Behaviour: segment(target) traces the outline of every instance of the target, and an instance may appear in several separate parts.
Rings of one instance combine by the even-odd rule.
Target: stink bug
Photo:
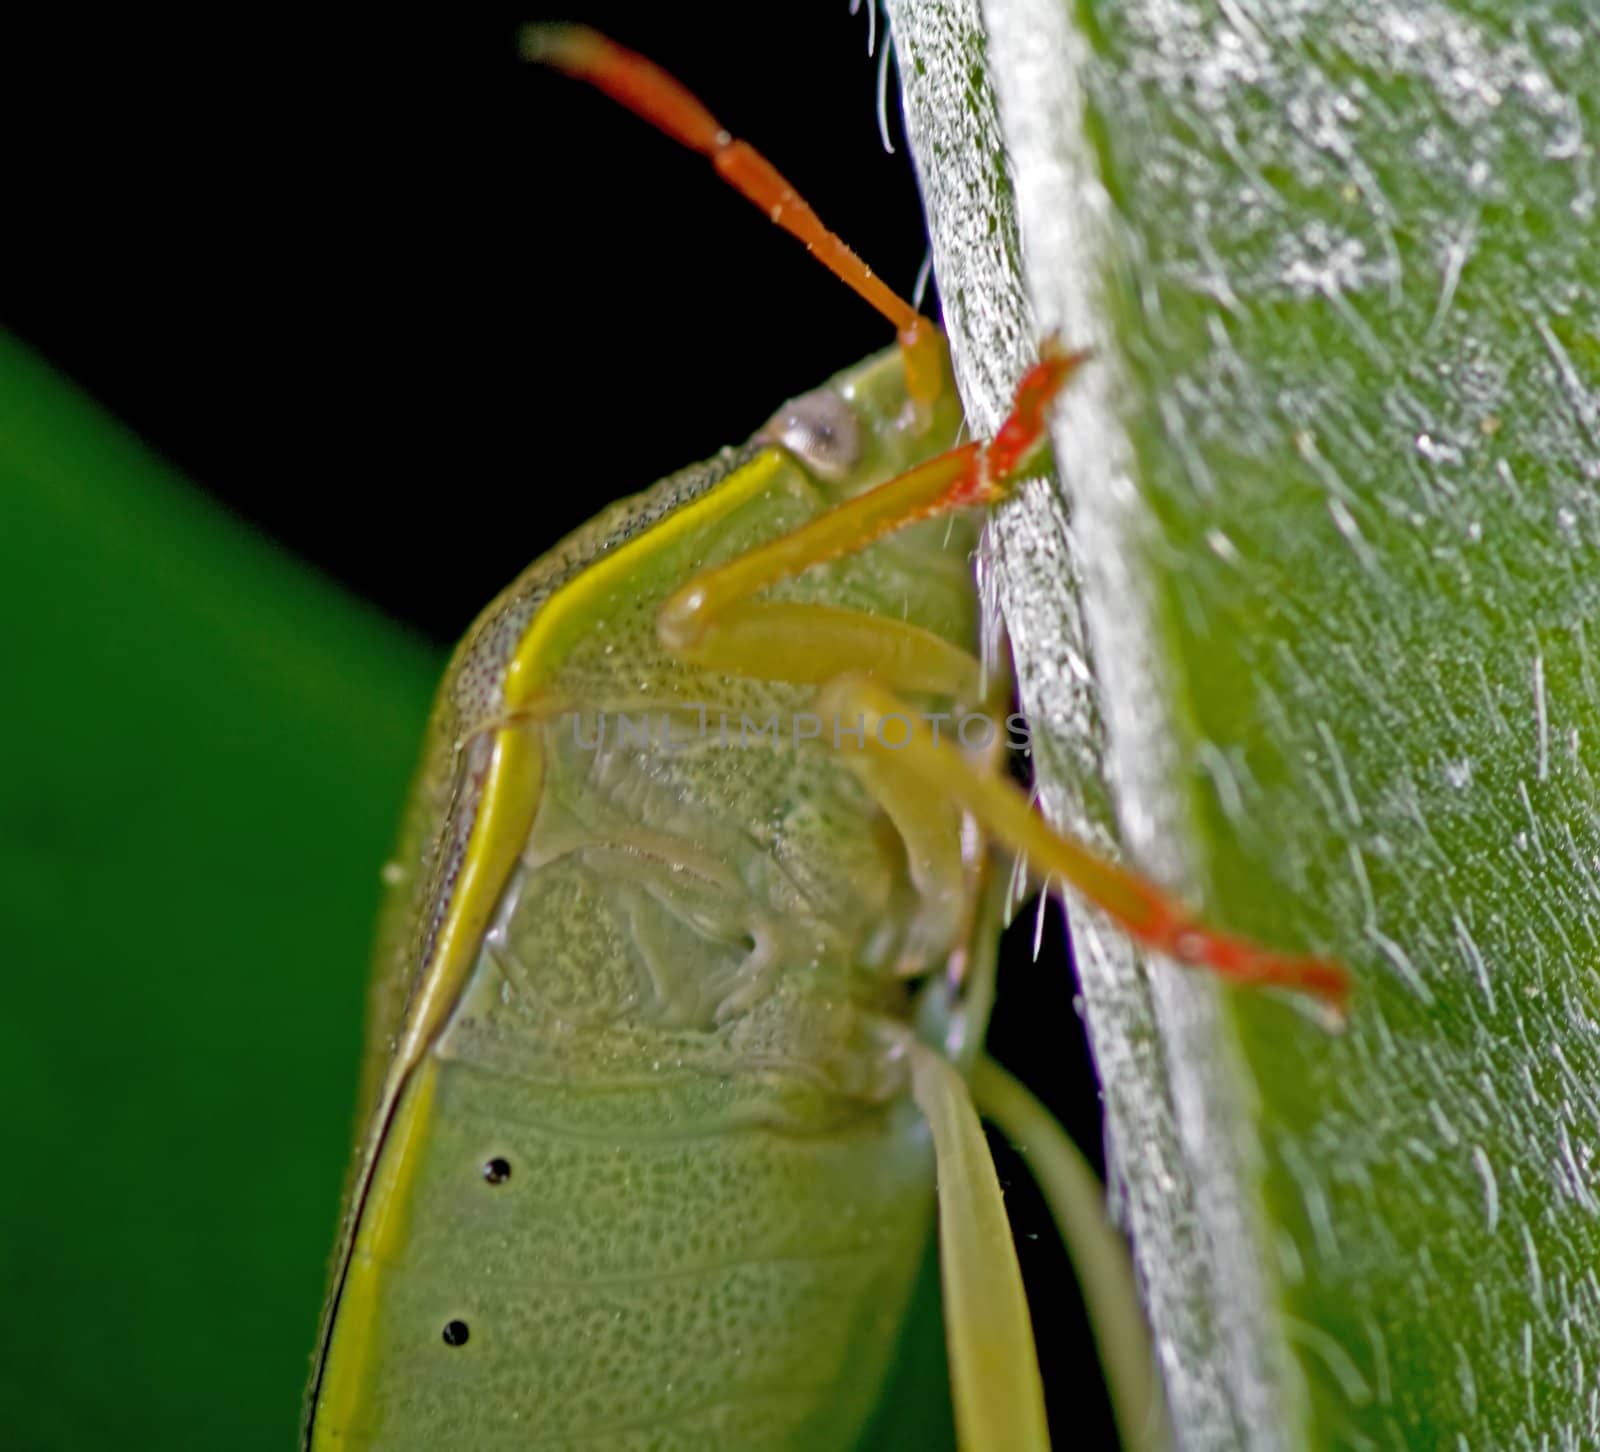
[[[755,438],[606,511],[530,567],[489,606],[460,647],[441,688],[380,931],[358,1143],[308,1406],[307,1448],[523,1445],[850,1448],[877,1400],[936,1206],[956,1425],[965,1448],[1046,1446],[1042,1392],[1006,1217],[973,1100],[1009,1125],[1039,1124],[1023,1092],[982,1057],[1000,900],[994,852],[1018,853],[1160,954],[1244,984],[1283,987],[1339,1005],[1347,984],[1336,964],[1275,952],[1210,928],[1148,880],[1051,831],[997,767],[1005,714],[977,661],[978,604],[968,560],[982,507],[1003,498],[1039,459],[1050,402],[1091,359],[1047,339],[993,440],[965,439],[940,333],[863,265],[770,165],[656,66],[587,29],[532,27],[524,54],[591,83],[695,151],[894,324],[898,344],[779,409]]]

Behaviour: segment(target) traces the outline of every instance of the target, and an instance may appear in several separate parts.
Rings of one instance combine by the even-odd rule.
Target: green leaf
[[[290,560],[178,482],[131,438],[13,342],[0,336],[0,679],[0,920],[5,926],[5,986],[0,1018],[0,1097],[8,1107],[0,1152],[0,1277],[9,1305],[0,1325],[0,1395],[8,1445],[23,1447],[283,1448],[291,1438],[306,1375],[349,1135],[363,977],[379,883],[438,665],[431,652]]]
[[[1251,0],[986,0],[901,1],[890,8],[961,385],[976,426],[990,427],[1039,332],[1097,348],[1097,364],[1060,410],[1055,440],[1063,487],[1032,487],[993,530],[994,574],[1030,715],[1051,737],[1037,764],[1048,810],[1185,889],[1222,922],[1286,946],[1331,950],[1358,978],[1349,1031],[1331,1036],[1296,1006],[1142,962],[1090,920],[1077,922],[1084,987],[1120,1181],[1183,1446],[1591,1445],[1598,1435],[1592,1350],[1600,1330],[1597,1049],[1597,681],[1590,636],[1600,594],[1600,250],[1595,247],[1600,40],[1590,7],[1553,0],[1301,0],[1290,7]]]

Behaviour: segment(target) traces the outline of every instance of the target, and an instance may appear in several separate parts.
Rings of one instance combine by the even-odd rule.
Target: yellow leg
[[[1052,830],[1012,783],[975,769],[952,742],[933,743],[928,732],[904,729],[910,713],[877,683],[855,675],[831,682],[820,694],[818,712],[825,721],[861,722],[861,754],[893,759],[898,773],[970,814],[989,838],[1026,857],[1036,872],[1064,883],[1115,921],[1131,938],[1185,965],[1205,967],[1229,980],[1250,985],[1283,987],[1315,996],[1336,1012],[1342,1012],[1349,986],[1345,970],[1327,960],[1282,954],[1207,927],[1172,896],[1133,871],[1102,858],[1087,847]],[[853,732],[845,751],[848,760],[856,739]]]
[[[868,673],[902,691],[973,701],[979,690],[981,668],[975,656],[930,631],[893,618],[834,607],[798,602],[737,602],[723,607],[714,621],[698,620],[691,636],[666,642],[679,658],[702,667],[753,678],[819,685],[849,671]]]
[[[1045,415],[1051,401],[1086,359],[1085,353],[1067,353],[1048,340],[1039,363],[1023,378],[1011,413],[990,443],[968,442],[838,505],[797,528],[722,565],[696,574],[664,602],[658,617],[658,636],[667,650],[711,664],[700,652],[712,648],[711,634],[731,630],[751,612],[750,598],[766,588],[832,559],[860,551],[881,537],[920,521],[957,510],[997,502],[1021,478],[1032,455],[1043,445]],[[841,663],[840,669],[871,669],[871,662]],[[749,659],[750,651],[737,651],[738,659]],[[826,679],[803,674],[789,679]]]
[[[1042,1385],[1022,1281],[998,1180],[967,1085],[957,1070],[935,1051],[913,1040],[909,1047],[913,1096],[932,1130],[937,1166],[941,1274],[945,1304],[945,1320],[958,1439],[964,1452],[1049,1452]]]
[[[905,741],[885,742],[878,729],[886,716],[905,715],[883,686],[974,701],[979,673],[971,656],[929,632],[881,617],[829,607],[752,600],[761,590],[924,518],[1004,497],[1042,441],[1047,406],[1085,359],[1049,343],[1020,385],[1012,411],[992,441],[960,446],[826,512],[798,528],[713,569],[699,572],[664,602],[657,620],[662,645],[682,658],[737,674],[799,682],[826,682],[818,709],[826,724],[867,720],[857,756],[877,759],[876,772],[902,803],[919,791],[968,813],[990,838],[1025,856],[1036,869],[1069,885],[1137,941],[1185,965],[1202,966],[1236,983],[1289,988],[1318,998],[1340,1015],[1350,988],[1345,970],[1326,959],[1281,954],[1208,927],[1157,885],[1049,828],[1011,784],[975,769],[952,744],[936,745],[918,730]],[[917,884],[923,895],[945,875],[931,868]],[[913,861],[934,861],[931,849]],[[907,847],[920,851],[913,831]]]
[[[898,969],[905,976],[927,971],[948,960],[952,945],[965,942],[963,930],[969,924],[979,888],[978,876],[963,856],[961,812],[947,797],[929,791],[916,775],[902,771],[899,762],[888,754],[868,757],[854,749],[852,720],[838,723],[840,745],[905,844],[908,874],[918,897],[918,909],[909,926]],[[836,724],[824,718],[825,737]]]
[[[970,1075],[971,1091],[978,1111],[1002,1131],[1022,1156],[1048,1204],[1074,1268],[1099,1352],[1124,1452],[1165,1452],[1170,1445],[1165,1397],[1126,1242],[1107,1215],[1103,1185],[1054,1117],[1028,1090],[991,1059],[983,1057]]]
[[[926,630],[888,618],[828,607],[754,600],[760,591],[830,560],[862,550],[879,538],[920,521],[1004,498],[1043,443],[1046,408],[1086,358],[1047,341],[1041,360],[1021,382],[1012,411],[992,442],[963,444],[828,510],[799,527],[714,568],[696,573],[663,603],[656,623],[661,644],[679,658],[705,667],[758,678],[820,684],[848,671],[869,674],[898,690],[947,696],[964,703],[977,699],[980,665],[970,654]]]

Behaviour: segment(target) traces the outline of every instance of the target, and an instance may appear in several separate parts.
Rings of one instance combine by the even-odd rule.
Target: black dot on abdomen
[[[442,1339],[447,1346],[454,1348],[463,1346],[468,1342],[470,1333],[467,1323],[457,1318],[446,1323],[442,1332]]]

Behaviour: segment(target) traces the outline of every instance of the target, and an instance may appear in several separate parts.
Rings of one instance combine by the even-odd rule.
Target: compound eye
[[[756,437],[760,440],[782,446],[815,473],[830,481],[842,480],[858,464],[861,453],[861,429],[854,410],[842,396],[830,389],[820,389],[792,401],[779,410]]]

